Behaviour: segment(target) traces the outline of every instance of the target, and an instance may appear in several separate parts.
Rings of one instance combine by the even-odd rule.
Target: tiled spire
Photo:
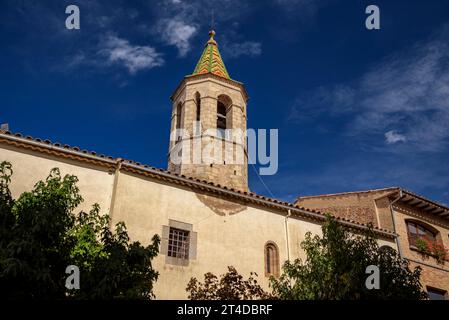
[[[210,38],[206,45],[202,55],[192,75],[204,74],[211,73],[224,78],[231,79],[227,71],[218,49],[218,45],[214,38],[216,32],[212,30],[209,33]]]

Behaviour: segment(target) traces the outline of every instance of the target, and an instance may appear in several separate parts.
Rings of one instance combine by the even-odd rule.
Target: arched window
[[[225,138],[225,130],[228,128],[229,124],[227,120],[228,112],[228,108],[232,105],[232,101],[231,100],[228,96],[224,95],[220,95],[218,98],[217,103],[217,133],[219,137],[224,138]]]
[[[416,246],[416,240],[419,238],[433,242],[437,241],[436,240],[436,237],[438,233],[435,229],[421,222],[420,222],[413,220],[410,220],[406,221],[407,225],[407,229],[409,241],[410,245]]]
[[[196,111],[196,121],[200,121],[201,107],[201,97],[199,93],[197,92],[195,95]]]
[[[268,276],[273,276],[278,277],[279,275],[279,254],[278,249],[275,243],[271,242],[268,242],[265,246],[265,275]]]

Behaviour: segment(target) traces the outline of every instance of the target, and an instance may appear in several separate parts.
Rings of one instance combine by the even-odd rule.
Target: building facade
[[[396,242],[399,254],[410,262],[412,268],[418,266],[422,268],[421,282],[424,288],[433,299],[448,299],[449,283],[449,256],[447,252],[449,245],[449,208],[406,190],[397,187],[373,190],[303,197],[297,199],[296,204],[308,208],[330,213],[333,215],[365,223],[371,223],[379,228],[390,230],[396,234]]]
[[[12,195],[17,198],[22,192],[31,190],[37,181],[45,179],[52,168],[58,167],[62,174],[73,174],[79,178],[79,187],[84,200],[78,209],[88,211],[94,203],[99,203],[102,213],[110,213],[112,225],[122,220],[126,223],[131,240],[147,244],[155,233],[162,237],[160,253],[152,263],[160,275],[155,287],[157,299],[187,299],[186,285],[193,276],[202,280],[204,273],[224,274],[229,266],[234,266],[244,277],[255,271],[258,275],[258,282],[267,290],[269,275],[277,276],[284,261],[305,257],[300,245],[307,233],[320,234],[325,215],[321,212],[329,212],[338,217],[341,224],[355,232],[366,230],[368,223],[373,222],[380,245],[388,245],[404,253],[417,264],[424,265],[415,251],[403,241],[408,226],[401,223],[414,212],[423,212],[409,221],[419,220],[414,229],[427,223],[432,232],[438,231],[448,247],[446,212],[435,211],[428,200],[425,207],[409,200],[410,194],[392,202],[399,190],[384,190],[363,201],[344,199],[340,202],[326,202],[326,196],[312,200],[301,198],[294,204],[264,197],[249,191],[248,184],[246,140],[240,141],[227,138],[226,129],[246,130],[248,96],[242,83],[231,79],[222,60],[212,32],[194,72],[183,79],[172,96],[171,132],[177,132],[172,135],[169,144],[168,170],[162,170],[128,160],[109,157],[77,148],[6,131],[0,131],[0,160],[12,163],[14,172],[11,184]],[[431,268],[425,275],[425,282],[432,289],[449,290],[447,268],[428,260],[426,267]],[[228,150],[234,161],[216,155],[216,150]],[[193,159],[196,146],[204,157]],[[211,153],[206,147],[212,143],[219,146]],[[393,217],[388,212],[391,207],[395,208]],[[352,210],[341,209],[350,205]],[[436,219],[437,223],[425,219]]]

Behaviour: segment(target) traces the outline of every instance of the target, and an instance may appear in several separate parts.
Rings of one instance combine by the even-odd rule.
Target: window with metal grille
[[[189,241],[190,243],[189,231],[179,229],[170,227],[169,233],[168,248],[168,256],[176,258],[187,259],[189,258]]]

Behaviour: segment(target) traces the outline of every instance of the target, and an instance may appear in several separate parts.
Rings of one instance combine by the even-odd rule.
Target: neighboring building
[[[162,236],[161,253],[155,259],[153,265],[161,274],[155,286],[155,293],[158,299],[187,299],[186,286],[191,277],[202,279],[205,273],[224,274],[231,265],[246,277],[251,272],[256,272],[263,287],[268,289],[268,276],[279,275],[281,265],[286,260],[305,257],[300,245],[309,231],[315,234],[321,234],[321,225],[325,218],[323,213],[297,205],[268,198],[253,193],[248,190],[246,142],[230,143],[223,135],[224,129],[245,130],[248,98],[243,84],[231,79],[220,56],[212,31],[203,54],[193,74],[185,77],[172,96],[173,107],[171,121],[171,128],[185,129],[190,135],[177,137],[169,143],[169,155],[185,153],[185,147],[198,143],[202,151],[209,140],[218,143],[224,149],[232,149],[232,155],[243,154],[243,162],[238,164],[201,162],[192,164],[168,162],[168,172],[131,161],[109,157],[61,144],[0,130],[0,160],[12,162],[14,172],[11,184],[12,195],[17,198],[22,192],[31,190],[36,182],[45,178],[52,168],[59,167],[62,174],[72,174],[78,177],[80,190],[84,200],[78,209],[88,211],[93,203],[99,203],[102,212],[111,214],[111,225],[123,220],[126,224],[131,240],[147,244],[155,233]],[[354,232],[368,229],[366,223],[373,222],[380,245],[387,245],[397,249],[394,230],[401,234],[404,230],[393,227],[393,220],[388,220],[388,202],[373,207],[368,201],[363,206],[371,209],[371,213],[360,212],[354,216],[334,210],[342,224]],[[433,276],[429,272],[426,279],[436,289],[448,290],[448,286],[428,280]],[[445,229],[439,224],[428,222],[433,226],[431,231],[438,230],[442,236]],[[196,126],[188,127],[195,119],[201,123],[201,130]],[[399,249],[405,251],[401,236]],[[208,128],[215,130],[216,134],[207,133]],[[393,190],[381,194],[387,197]],[[322,206],[326,212],[332,206]],[[447,279],[447,275],[444,270],[441,277]],[[445,268],[434,266],[439,272]],[[397,208],[397,215],[404,214]],[[350,205],[356,208],[359,202]]]
[[[371,223],[376,227],[389,230],[397,234],[396,240],[400,255],[410,261],[412,267],[420,266],[422,270],[421,282],[432,299],[443,298],[448,298],[449,286],[449,256],[446,251],[446,258],[439,259],[430,254],[423,254],[423,250],[427,247],[430,251],[441,252],[441,257],[449,244],[449,208],[408,191],[401,188],[388,188],[382,189],[355,192],[299,197],[296,202],[297,205],[331,214],[339,217],[364,223]]]

